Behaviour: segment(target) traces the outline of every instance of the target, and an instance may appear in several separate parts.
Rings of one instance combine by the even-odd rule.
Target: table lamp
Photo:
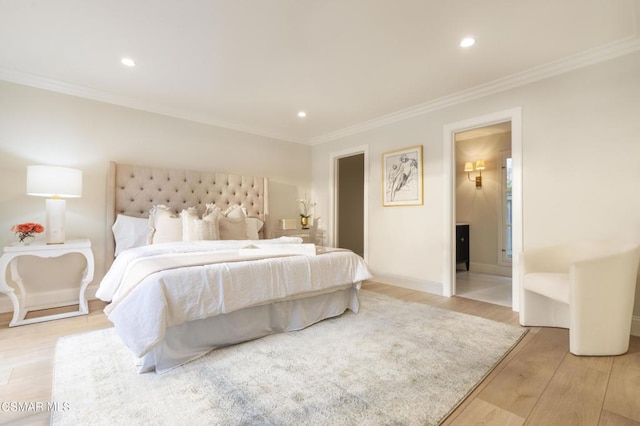
[[[50,197],[46,201],[46,221],[45,225],[46,239],[47,244],[61,244],[65,242],[65,215],[66,201],[62,198],[76,198],[81,196],[82,190],[82,170],[63,167],[47,166],[28,166],[27,173],[27,194],[35,196]]]

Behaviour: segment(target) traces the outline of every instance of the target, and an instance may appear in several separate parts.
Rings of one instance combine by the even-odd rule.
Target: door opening
[[[506,177],[511,178],[511,121],[507,121],[462,131],[455,134],[456,194],[456,271],[455,278],[456,282],[455,295],[472,299],[510,307],[512,303],[511,263],[504,260],[511,252],[510,225],[511,197],[510,186],[505,188]],[[481,163],[482,169],[477,169],[476,163]],[[473,184],[473,178],[469,175],[474,175],[477,184]],[[508,170],[503,166],[508,161]]]
[[[337,219],[336,223],[337,239],[337,247],[349,249],[360,256],[364,255],[364,175],[364,153],[354,155],[345,157],[338,159],[337,176]]]
[[[348,248],[368,260],[368,183],[369,178],[368,155],[368,145],[348,149],[330,154],[330,176],[329,197],[331,217],[328,222],[328,246]]]
[[[455,155],[455,134],[461,131],[507,121],[511,122],[512,179],[511,206],[512,221],[511,225],[512,245],[512,309],[518,312],[520,303],[519,264],[517,254],[521,252],[523,243],[522,220],[522,111],[520,107],[510,109],[450,124],[444,126],[443,131],[444,152],[443,156],[444,194],[444,242],[445,250],[443,258],[443,280],[442,295],[451,296],[455,294],[456,278],[455,242],[456,204],[455,189],[457,185]]]

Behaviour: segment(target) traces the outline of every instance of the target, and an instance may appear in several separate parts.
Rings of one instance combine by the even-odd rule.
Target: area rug
[[[349,312],[299,331],[268,336],[260,339],[212,351],[207,355],[161,375],[150,373],[137,375],[133,357],[110,328],[61,338],[56,349],[53,401],[65,409],[52,412],[52,425],[98,424],[217,425],[378,425],[386,424],[433,425],[440,423],[475,387],[525,334],[525,329],[476,317],[395,299],[368,291],[361,291],[361,310],[357,315]]]

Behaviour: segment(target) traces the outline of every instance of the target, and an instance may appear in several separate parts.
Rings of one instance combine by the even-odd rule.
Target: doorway
[[[503,122],[510,121],[512,129],[512,175],[511,208],[512,222],[510,227],[512,239],[512,251],[514,255],[512,259],[512,309],[518,312],[520,304],[519,298],[520,290],[520,285],[518,277],[519,265],[517,254],[521,252],[523,243],[522,220],[522,112],[520,107],[510,109],[445,125],[443,131],[444,152],[443,156],[444,196],[444,240],[445,252],[443,258],[443,283],[442,294],[446,296],[452,296],[456,294],[456,263],[455,254],[456,231],[455,222],[456,203],[455,190],[456,186],[455,141],[455,134],[462,131]]]
[[[339,158],[337,168],[337,219],[336,223],[337,239],[337,247],[348,249],[361,256],[364,256],[364,154],[360,153],[353,155]]]
[[[511,191],[512,170],[511,145],[511,121],[466,130],[455,133],[456,215],[456,295],[467,298],[509,307],[512,306],[511,260],[512,256],[511,227],[512,196]]]
[[[328,246],[348,248],[368,260],[368,183],[369,179],[368,154],[368,145],[348,149],[330,154],[330,179],[329,196],[331,217],[328,229]]]

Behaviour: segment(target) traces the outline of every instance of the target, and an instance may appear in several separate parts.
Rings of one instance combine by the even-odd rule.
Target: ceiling
[[[0,0],[0,79],[295,142],[314,144],[384,123],[402,116],[454,102],[462,96],[473,96],[597,60],[640,49],[637,18],[640,0],[281,0],[28,0]],[[466,50],[459,46],[460,39],[471,34],[477,43]],[[122,57],[134,58],[138,66],[129,68],[119,62]],[[299,110],[308,112],[305,118],[296,117]]]

